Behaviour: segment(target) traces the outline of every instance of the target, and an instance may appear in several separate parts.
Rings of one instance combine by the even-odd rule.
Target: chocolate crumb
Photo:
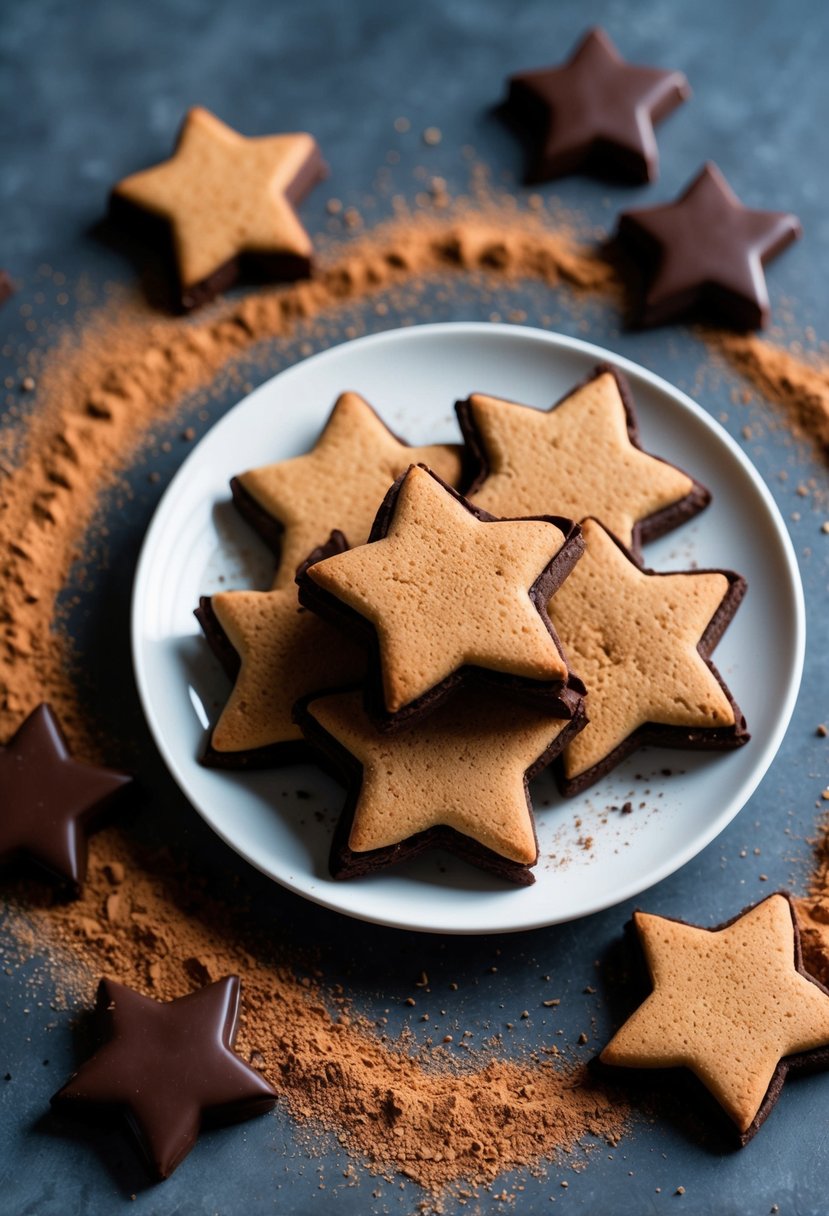
[[[822,723],[817,726],[815,734],[819,737],[825,738],[829,732],[825,724]]]
[[[623,805],[621,809],[621,813],[626,815],[632,813],[633,809],[632,803],[630,801],[626,801]]]
[[[7,271],[0,270],[0,306],[6,303],[10,297],[14,294],[15,289],[14,284]]]

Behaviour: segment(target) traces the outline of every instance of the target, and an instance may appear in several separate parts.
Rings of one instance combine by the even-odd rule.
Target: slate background
[[[201,101],[246,134],[307,128],[318,137],[331,168],[331,181],[310,198],[301,212],[312,232],[325,228],[327,197],[360,206],[390,148],[400,150],[395,187],[410,198],[421,185],[412,172],[420,164],[460,188],[468,170],[459,150],[470,143],[495,172],[520,178],[521,150],[491,113],[507,73],[561,59],[587,24],[603,23],[627,58],[686,71],[695,96],[660,128],[661,179],[652,187],[631,189],[574,178],[556,184],[553,192],[606,227],[621,207],[672,198],[706,158],[715,159],[748,205],[794,210],[806,234],[769,272],[773,307],[791,335],[829,335],[829,159],[827,145],[829,18],[820,0],[746,0],[542,2],[356,0],[351,4],[145,0],[140,4],[32,0],[3,7],[0,35],[0,257],[23,288],[0,316],[2,339],[14,348],[2,371],[17,380],[18,353],[31,343],[20,308],[31,304],[40,323],[66,315],[51,295],[39,303],[44,263],[93,287],[134,277],[129,259],[94,236],[111,182],[167,155],[185,107]],[[217,841],[179,795],[154,754],[135,699],[126,651],[129,586],[143,531],[183,451],[174,445],[171,455],[152,458],[161,480],[150,485],[141,461],[131,475],[134,499],[108,513],[111,535],[94,587],[84,593],[73,624],[95,688],[94,709],[123,739],[128,761],[140,765],[144,795],[132,829],[145,840],[165,840],[221,889],[240,875],[267,921],[299,951],[314,947],[328,982],[340,981],[370,1017],[390,1008],[390,1031],[406,1023],[405,1000],[422,968],[430,974],[433,994],[417,998],[437,1026],[495,1030],[514,1020],[509,1049],[541,1046],[561,1027],[567,1045],[595,1018],[589,1054],[607,1037],[611,1023],[601,979],[594,997],[582,992],[597,980],[594,962],[615,949],[632,903],[565,927],[486,940],[426,938],[347,921],[303,902],[260,878]],[[408,1213],[423,1197],[415,1185],[378,1182],[362,1169],[354,1188],[341,1177],[347,1161],[334,1140],[323,1140],[324,1158],[307,1160],[284,1113],[204,1136],[184,1165],[162,1188],[149,1186],[127,1137],[118,1128],[98,1136],[44,1119],[48,1098],[74,1065],[71,1017],[33,1004],[23,970],[0,976],[0,1072],[13,1078],[0,1084],[0,1212],[13,1216],[108,1216],[112,1213]],[[797,710],[778,758],[750,803],[717,842],[639,901],[653,911],[713,925],[778,886],[803,887],[829,750],[814,728],[826,717],[827,576],[826,469],[808,448],[769,426],[775,411],[738,409],[729,396],[736,379],[707,377],[701,402],[745,444],[789,520],[806,587],[810,655]],[[614,1152],[596,1150],[586,1171],[506,1177],[522,1213],[556,1210],[625,1216],[668,1210],[690,1213],[824,1214],[829,1176],[829,1078],[791,1080],[765,1130],[742,1152],[727,1151],[702,1119],[671,1116],[638,1127]],[[632,335],[603,306],[592,315],[589,335],[693,391],[705,352],[684,326]],[[524,307],[531,325],[552,310],[558,329],[582,333],[564,296],[539,304],[538,292],[501,292],[503,307]],[[486,318],[494,305],[471,290],[430,310],[428,320]],[[519,1022],[520,1009],[538,1010],[546,973],[554,974],[561,1010]],[[507,1206],[486,1192],[463,1211],[502,1211]],[[814,477],[825,498],[797,497],[796,486]],[[438,147],[422,146],[421,131],[434,124],[444,135]],[[366,314],[366,329],[389,328],[397,319]],[[392,128],[399,114],[412,121],[405,136]],[[211,408],[211,421],[234,402],[231,395]],[[740,437],[751,420],[755,438]]]

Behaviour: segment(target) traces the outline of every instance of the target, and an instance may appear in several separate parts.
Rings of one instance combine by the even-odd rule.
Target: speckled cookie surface
[[[539,520],[501,520],[485,522],[463,501],[426,470],[414,465],[393,489],[393,503],[382,526],[382,534],[367,544],[309,566],[301,586],[301,600],[315,606],[303,584],[319,589],[373,626],[378,644],[386,712],[393,715],[419,699],[464,667],[483,668],[533,681],[562,684],[570,674],[544,611],[531,594],[542,576],[548,576],[556,558],[565,546],[566,535],[554,522]]]
[[[779,1071],[785,1057],[829,1046],[829,993],[801,971],[796,924],[788,897],[777,893],[751,908],[725,927],[711,930],[636,911],[634,921],[652,979],[653,991],[601,1052],[602,1063],[631,1068],[685,1067],[693,1071],[724,1109],[745,1141],[756,1129],[776,1097],[783,1079]]]
[[[237,669],[231,693],[211,733],[205,762],[228,767],[247,765],[257,760],[256,752],[275,763],[283,746],[289,758],[303,737],[292,718],[293,705],[302,695],[361,679],[365,668],[365,656],[360,647],[333,627],[300,606],[294,585],[270,592],[234,591],[213,595],[201,609],[202,617],[208,611],[235,653]],[[211,622],[205,621],[206,631],[210,637]]]
[[[351,794],[345,820],[332,856],[332,871],[340,877],[368,871],[412,855],[430,843],[442,843],[516,881],[528,881],[515,867],[524,868],[536,863],[537,847],[526,778],[550,761],[563,739],[578,729],[578,722],[553,719],[547,713],[507,701],[499,695],[482,690],[458,693],[425,719],[394,735],[378,733],[365,711],[359,690],[312,699],[301,714],[310,737],[333,752],[349,775]],[[449,829],[453,836],[428,835],[441,828]],[[464,842],[485,851],[480,854],[464,850]]]
[[[293,259],[297,268],[309,266],[313,246],[292,205],[326,172],[315,140],[306,132],[245,138],[202,107],[193,107],[186,115],[173,156],[167,161],[122,180],[112,189],[115,204],[127,203],[169,223],[186,308],[197,302],[198,289],[220,270],[240,256]]]
[[[624,378],[612,368],[602,368],[549,410],[541,410],[478,393],[457,405],[459,418],[468,442],[484,466],[468,492],[470,500],[493,515],[513,517],[555,513],[580,520],[589,515],[598,518],[629,548],[658,535],[699,511],[709,500],[708,492],[680,469],[641,450],[638,444],[633,400]]]
[[[723,630],[740,599],[745,584],[730,572],[706,571],[659,574],[643,570],[597,521],[588,518],[582,526],[586,553],[548,605],[550,617],[572,664],[586,684],[588,725],[566,750],[562,758],[564,792],[577,792],[606,772],[640,742],[663,742],[669,745],[728,747],[747,740],[741,715],[706,657]]]
[[[350,546],[365,544],[377,512],[391,483],[413,463],[423,463],[434,469],[448,484],[457,485],[461,472],[461,449],[456,445],[438,444],[413,448],[396,437],[366,401],[356,393],[346,391],[338,399],[314,448],[307,454],[251,470],[234,479],[234,498],[244,515],[252,500],[263,516],[250,519],[269,543],[280,546],[281,557],[276,586],[292,584],[297,567],[316,546],[324,544],[333,530],[343,531]]]

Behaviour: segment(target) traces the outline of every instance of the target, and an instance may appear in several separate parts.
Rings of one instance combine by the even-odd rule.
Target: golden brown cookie
[[[485,672],[525,692],[547,697],[553,713],[567,718],[583,687],[572,677],[544,606],[582,551],[578,525],[561,519],[495,520],[475,509],[425,467],[413,466],[393,485],[375,521],[369,543],[312,564],[298,577],[301,602],[352,629],[372,644],[367,704],[379,725],[397,725],[432,708],[469,676]]]
[[[305,455],[253,469],[231,480],[235,506],[281,558],[275,586],[293,584],[296,568],[314,548],[326,542],[332,530],[343,532],[350,546],[365,544],[378,510],[389,487],[412,463],[426,463],[451,485],[457,485],[461,475],[461,447],[447,444],[412,447],[396,437],[362,396],[347,391],[339,397],[313,449]]]
[[[202,107],[191,108],[187,113],[171,159],[122,180],[112,189],[113,210],[133,218],[138,211],[168,225],[179,276],[182,308],[189,309],[212,298],[236,279],[241,263],[261,277],[289,280],[309,274],[313,247],[293,208],[327,173],[314,137],[305,133],[244,138]]]
[[[743,579],[729,571],[695,571],[661,574],[641,568],[630,553],[597,521],[589,518],[582,523],[586,553],[547,607],[566,654],[586,684],[588,725],[561,756],[559,779],[563,793],[576,794],[597,780],[643,743],[674,747],[733,748],[749,740],[743,717],[708,657],[737,608],[746,588]]]
[[[776,1100],[788,1069],[826,1063],[829,1044],[829,992],[803,970],[796,921],[789,897],[777,892],[724,926],[711,930],[636,911],[634,921],[654,990],[603,1050],[599,1059],[607,1065],[641,1069],[684,1067],[690,1069],[709,1090],[736,1126],[743,1145],[753,1136]]]
[[[295,585],[267,592],[233,591],[203,597],[196,615],[211,646],[234,683],[230,696],[210,734],[202,761],[209,766],[227,768],[260,767],[294,763],[309,757],[302,733],[291,717],[295,701],[311,693],[363,679],[366,658],[361,647],[334,627],[299,605]]]
[[[297,715],[309,740],[329,756],[348,788],[345,806],[332,844],[331,873],[340,879],[362,875],[412,857],[430,847],[443,847],[500,877],[524,884],[534,881],[529,869],[538,858],[528,780],[548,764],[566,740],[580,728],[581,718],[557,720],[544,711],[509,702],[497,692],[479,689],[458,692],[427,718],[391,735],[378,732],[365,712],[361,691],[353,690],[313,698],[297,707]]]
[[[476,393],[455,406],[467,444],[480,469],[467,494],[472,502],[494,515],[512,517],[557,514],[580,520],[589,515],[599,518],[625,545],[638,551],[641,543],[657,537],[703,509],[711,499],[708,491],[680,469],[640,449],[634,402],[625,378],[615,369],[606,364],[547,411]]]

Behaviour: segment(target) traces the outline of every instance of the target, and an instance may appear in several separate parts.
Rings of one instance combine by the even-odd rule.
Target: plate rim
[[[806,651],[806,610],[802,580],[794,547],[780,509],[760,472],[725,428],[687,393],[636,361],[586,340],[537,327],[481,321],[451,321],[404,326],[340,342],[280,370],[230,407],[208,430],[182,462],[157,503],[143,539],[134,574],[130,612],[131,659],[140,704],[151,735],[168,771],[191,806],[226,845],[276,884],[326,909],[364,922],[407,931],[468,936],[496,933],[526,932],[579,919],[618,905],[663,881],[701,853],[745,807],[773,763],[790,724],[801,685]],[[701,422],[739,464],[765,505],[786,565],[794,615],[793,651],[795,659],[786,693],[773,730],[752,769],[729,800],[728,805],[701,833],[652,872],[645,883],[632,879],[608,898],[599,898],[592,907],[572,915],[534,918],[518,924],[486,924],[478,926],[424,925],[407,920],[344,907],[315,884],[309,889],[276,874],[233,840],[192,797],[175,756],[167,746],[154,710],[141,650],[144,639],[140,623],[154,556],[155,540],[204,440],[225,426],[236,411],[279,380],[305,369],[310,364],[335,358],[344,348],[381,346],[385,343],[449,334],[484,336],[500,335],[536,342],[564,351],[576,352],[599,362],[610,362],[631,378],[672,399],[675,404]]]

